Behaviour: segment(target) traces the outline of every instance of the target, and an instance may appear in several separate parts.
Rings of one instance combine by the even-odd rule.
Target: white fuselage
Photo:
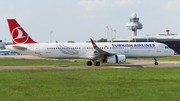
[[[24,54],[36,56],[46,58],[67,59],[87,59],[91,58],[94,54],[95,49],[93,47],[91,43],[38,43],[34,44],[22,44],[8,45],[7,44],[6,49],[16,52]],[[130,42],[112,43],[109,42],[105,43],[96,43],[98,47],[107,52],[119,55],[125,55],[127,59],[128,58],[154,58],[170,56],[174,54],[174,51],[171,49],[166,45],[161,43],[151,42]],[[17,49],[12,46],[18,46],[26,48],[25,50]]]

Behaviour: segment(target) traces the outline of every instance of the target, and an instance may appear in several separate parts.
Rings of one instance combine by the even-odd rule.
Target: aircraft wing
[[[91,59],[97,59],[95,58],[100,57],[106,55],[106,56],[115,54],[116,53],[111,53],[103,50],[98,47],[94,42],[91,37],[90,39],[91,41],[93,46],[96,51],[95,50],[94,54]]]

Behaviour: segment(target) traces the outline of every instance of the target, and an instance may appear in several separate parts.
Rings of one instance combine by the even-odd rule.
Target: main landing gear
[[[155,62],[155,63],[153,64],[158,65],[157,58],[154,58]]]
[[[99,61],[95,61],[97,62],[94,62],[95,67],[96,66],[100,66],[100,62]]]
[[[92,62],[90,60],[86,62],[87,67],[88,66],[91,66],[92,64]],[[97,62],[94,62],[95,67],[96,66],[100,66],[100,62],[99,61],[95,61]]]
[[[91,66],[92,64],[92,62],[91,61],[87,61],[86,64],[87,66]]]

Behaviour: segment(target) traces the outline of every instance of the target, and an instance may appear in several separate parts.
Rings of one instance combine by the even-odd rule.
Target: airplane
[[[5,50],[0,50],[0,55],[6,55],[15,54],[15,52],[12,52],[14,51],[3,49]]]
[[[95,66],[100,66],[101,63],[122,63],[126,62],[126,58],[154,58],[155,62],[156,63],[153,64],[158,65],[157,58],[170,56],[174,54],[174,51],[171,49],[166,45],[162,43],[152,42],[109,42],[95,43],[90,37],[91,43],[39,43],[33,40],[17,22],[15,19],[7,19],[8,25],[9,25],[10,33],[12,37],[13,45],[9,45],[5,46],[7,48],[6,49],[23,54],[31,55],[44,58],[61,59],[88,59],[87,63],[86,64],[87,66],[91,66],[93,61]]]

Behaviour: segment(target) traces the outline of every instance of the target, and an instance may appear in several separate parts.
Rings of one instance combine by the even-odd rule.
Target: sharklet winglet
[[[91,37],[90,39],[95,50],[97,47],[97,46],[92,39]]]

